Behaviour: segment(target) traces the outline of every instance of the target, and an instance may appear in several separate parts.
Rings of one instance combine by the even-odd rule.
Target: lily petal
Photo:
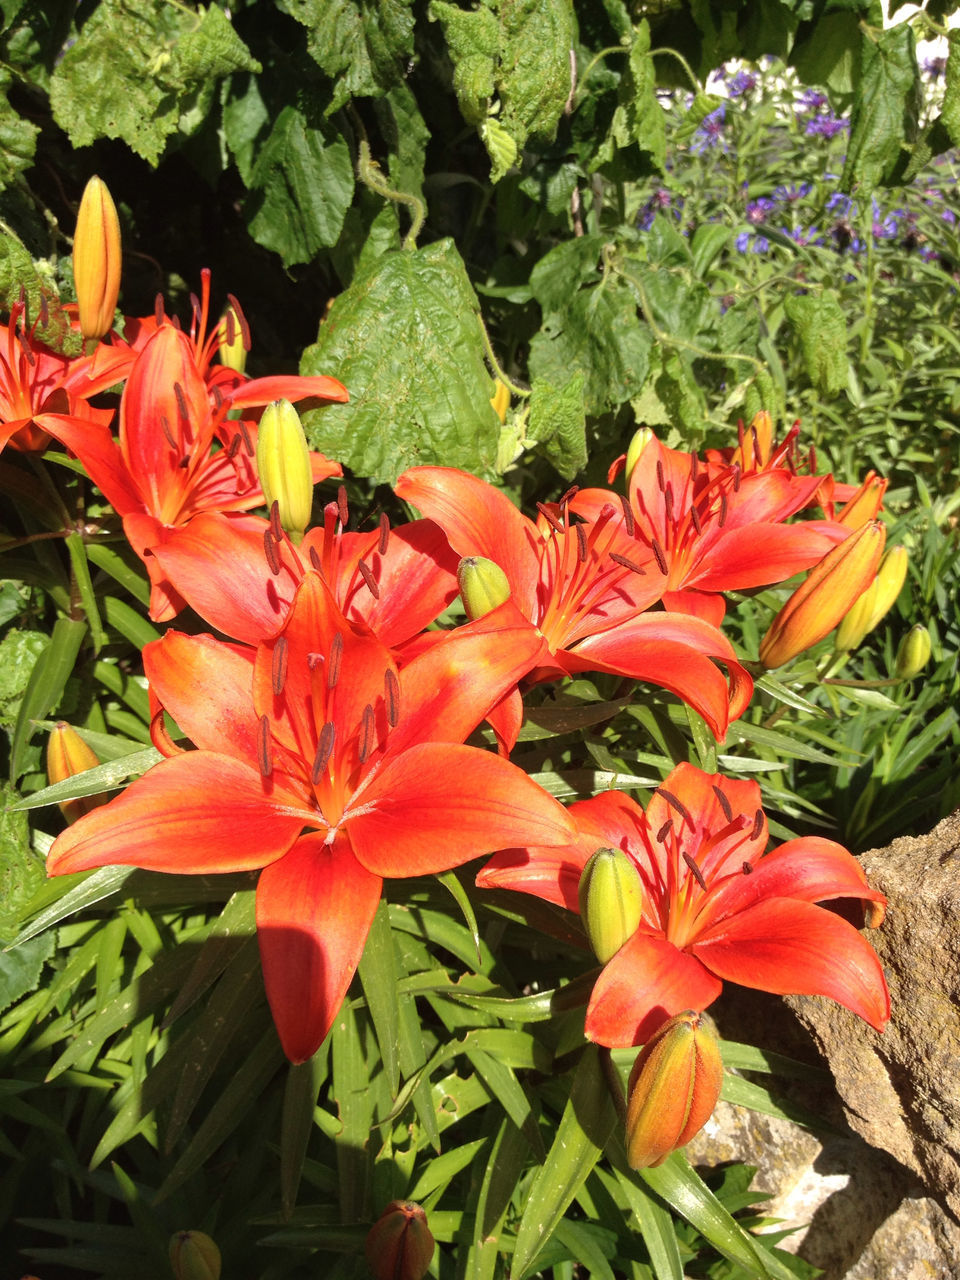
[[[156,696],[186,736],[200,749],[223,753],[251,766],[257,759],[257,720],[252,702],[255,651],[244,646],[229,645],[208,635],[190,636],[169,630],[162,638],[147,645],[143,652],[145,674]]]

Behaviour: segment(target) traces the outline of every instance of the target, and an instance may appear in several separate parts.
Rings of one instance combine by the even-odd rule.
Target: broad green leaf
[[[618,86],[618,101],[607,136],[598,148],[590,167],[594,169],[615,164],[615,175],[627,177],[639,176],[651,161],[663,173],[666,161],[666,116],[656,95],[656,76],[650,46],[650,27],[645,17],[634,30],[627,61]],[[631,156],[623,156],[628,148],[636,149]]]
[[[570,51],[575,39],[575,21],[572,0],[499,0],[497,7],[500,26],[500,44],[497,87],[502,105],[500,120],[520,149],[531,135],[551,140],[571,91]]]
[[[328,114],[340,109],[353,97],[378,97],[401,82],[413,52],[414,18],[411,0],[283,0],[281,7],[308,29],[308,47],[311,55],[335,85]]]
[[[480,474],[490,473],[495,457],[500,423],[490,403],[490,378],[485,366],[477,300],[456,247],[443,239],[423,249],[383,254],[339,296],[320,328],[318,341],[303,354],[302,374],[334,373],[348,388],[351,402],[305,413],[304,422],[311,445],[375,482],[393,483],[408,466],[430,463],[464,468]]]
[[[374,100],[373,108],[389,151],[389,179],[391,186],[404,193],[421,199],[427,145],[430,139],[430,132],[420,110],[416,97],[405,82],[392,88],[382,97]]]
[[[0,69],[0,190],[10,186],[20,174],[29,169],[33,163],[39,126],[24,118],[9,104],[6,94],[12,82],[12,78],[8,71]]]
[[[354,192],[353,164],[346,139],[323,119],[309,120],[295,107],[288,105],[278,115],[267,138],[257,153],[249,183],[251,193],[245,207],[250,233],[257,242],[279,254],[285,266],[312,261],[319,249],[335,245]]]
[[[569,305],[582,284],[599,279],[598,267],[605,238],[598,234],[587,234],[563,242],[550,250],[537,261],[530,273],[530,290],[545,313],[563,310]]]
[[[568,1100],[551,1148],[532,1185],[518,1230],[510,1274],[513,1280],[520,1280],[552,1233],[599,1158],[616,1126],[616,1117],[595,1045],[589,1046],[578,1065]]]
[[[578,371],[570,379],[558,385],[539,379],[534,380],[529,401],[530,413],[527,430],[528,438],[540,444],[544,453],[564,479],[571,480],[587,463],[586,423],[584,407],[584,375]]]
[[[12,804],[18,794],[9,784],[1,784],[0,789],[0,878],[0,938],[8,939],[16,934],[22,911],[45,878],[44,864],[31,849],[30,836],[26,815],[14,810]]]
[[[836,94],[845,95],[852,93],[858,84],[861,68],[861,48],[870,40],[860,32],[860,14],[847,10],[825,14],[817,21],[808,35],[794,45],[789,58],[803,84],[825,86]]]
[[[892,179],[900,163],[907,158],[903,148],[915,140],[917,125],[917,87],[919,80],[913,31],[907,22],[886,30],[873,32],[862,43],[862,74],[851,120],[850,137],[841,182],[842,189],[850,191],[855,187],[864,199],[881,182]]]
[[[358,968],[358,973],[373,1023],[385,1072],[392,1097],[396,1097],[399,1084],[398,1039],[399,1034],[398,1011],[395,990],[397,979],[397,967],[388,904],[381,899],[370,928]]]
[[[834,395],[846,385],[848,364],[846,350],[847,336],[845,315],[837,294],[825,288],[820,294],[789,295],[784,302],[785,312],[800,340],[807,372],[812,384],[825,395]]]
[[[442,0],[433,0],[429,9],[429,17],[441,24],[453,65],[453,86],[462,115],[468,124],[479,126],[485,118],[496,87],[495,79],[500,39],[500,27],[495,10],[484,5],[468,10]]]
[[[133,7],[121,0],[101,0],[60,60],[51,77],[50,96],[54,117],[75,147],[88,146],[99,138],[120,138],[153,166],[157,163],[170,135],[177,131],[183,114],[201,102],[209,108],[216,81],[236,70],[257,72],[261,69],[234,31],[225,11],[213,3],[199,14],[156,0],[146,0]]]
[[[39,935],[20,945],[0,951],[0,1013],[37,988],[44,965],[54,953],[56,940],[53,930]],[[6,866],[0,868],[0,872],[6,880]]]
[[[48,643],[48,638],[43,632],[9,628],[0,641],[0,726],[10,730],[15,725],[20,702],[29,682],[32,671]]]
[[[955,29],[948,33],[948,54],[945,75],[945,92],[942,110],[942,121],[954,146],[960,145],[960,32]]]

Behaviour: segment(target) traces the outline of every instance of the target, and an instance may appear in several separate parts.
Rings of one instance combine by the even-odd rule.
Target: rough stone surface
[[[831,1069],[851,1128],[872,1146],[887,1152],[921,1180],[926,1190],[960,1223],[960,812],[940,823],[928,836],[899,838],[888,848],[863,855],[861,863],[871,883],[888,895],[889,903],[885,924],[869,936],[884,966],[892,996],[892,1021],[880,1035],[846,1010],[825,1000],[791,996],[787,1001],[817,1045]],[[960,1248],[954,1243],[958,1269],[952,1274],[960,1276]]]

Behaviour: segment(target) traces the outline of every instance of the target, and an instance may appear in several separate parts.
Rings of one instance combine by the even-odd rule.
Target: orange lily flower
[[[310,571],[299,586],[287,623],[277,635],[253,648],[170,632],[143,652],[155,707],[154,740],[167,757],[108,805],[84,818],[56,839],[47,861],[52,875],[118,863],[169,872],[233,872],[263,867],[257,890],[257,923],[267,995],[285,1052],[294,1062],[308,1059],[323,1041],[352,978],[381,894],[382,878],[436,873],[515,842],[562,843],[572,839],[574,826],[566,811],[520,769],[488,751],[463,745],[463,740],[535,658],[542,645],[508,602],[490,626],[464,627],[399,670],[383,643],[348,624],[319,575]],[[161,708],[166,709],[199,750],[182,752],[166,737]]]
[[[780,994],[822,994],[840,1002],[880,1031],[890,1017],[890,997],[876,953],[851,923],[815,904],[827,899],[852,898],[865,902],[871,924],[881,922],[886,898],[869,886],[857,861],[841,845],[819,837],[796,838],[765,854],[767,827],[758,784],[709,774],[681,762],[654,793],[645,812],[632,798],[614,790],[570,806],[579,830],[579,840],[563,849],[520,848],[497,853],[476,877],[478,886],[525,891],[577,912],[577,889],[583,868],[598,847],[621,849],[634,861],[643,883],[644,902],[640,925],[601,971],[587,1008],[586,1033],[590,1039],[615,1048],[644,1043],[666,1018],[688,1009],[702,1011],[720,994],[723,980]]]

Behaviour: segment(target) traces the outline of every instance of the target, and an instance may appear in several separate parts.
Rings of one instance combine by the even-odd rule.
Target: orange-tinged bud
[[[87,183],[79,208],[73,244],[73,268],[81,333],[86,338],[101,339],[112,327],[119,291],[121,272],[121,246],[119,221],[115,205],[107,187],[99,177],[94,176]]]
[[[929,662],[932,649],[931,637],[926,626],[918,623],[902,638],[897,654],[895,664],[895,677],[904,680],[913,679]]]
[[[908,554],[906,548],[901,545],[888,549],[882,560],[877,574],[874,607],[868,626],[868,631],[875,628],[897,600],[906,578],[908,565]]]
[[[95,768],[101,763],[93,750],[67,722],[59,722],[51,732],[47,743],[46,764],[48,777],[50,784],[61,782]],[[107,802],[108,797],[104,795],[93,795],[62,802],[59,807],[67,822],[71,824],[89,811]]]
[[[219,345],[218,350],[218,357],[221,364],[241,374],[245,372],[248,349],[246,339],[246,325],[233,304],[228,304],[220,323],[218,330]]]
[[[882,500],[888,483],[886,479],[878,476],[876,472],[870,471],[859,488],[841,509],[836,518],[837,522],[851,529],[857,529],[868,522],[876,519],[882,505]]]
[[[583,925],[597,958],[605,964],[635,932],[642,918],[643,902],[642,883],[638,869],[630,857],[620,849],[601,848],[588,860],[581,875],[578,893],[580,913]]]
[[[510,389],[500,378],[494,378],[495,388],[494,394],[491,398],[490,403],[497,415],[502,425],[505,421],[506,414],[510,404]]]
[[[280,524],[294,542],[300,542],[311,518],[313,495],[313,480],[309,450],[299,415],[291,402],[284,398],[271,403],[264,409],[258,429],[256,452],[258,474],[267,505],[278,504]]]
[[[643,452],[651,440],[655,438],[655,434],[650,427],[641,427],[634,434],[628,447],[625,466],[625,477],[628,485],[634,468]]]
[[[759,661],[768,669],[778,667],[824,638],[839,622],[876,576],[885,541],[885,527],[879,522],[873,521],[863,525],[843,541],[831,549],[810,572],[805,582],[797,588],[773,621],[760,646]]]
[[[511,590],[506,574],[498,564],[484,557],[465,557],[459,561],[457,573],[458,583],[466,614],[471,621],[476,621],[504,603],[510,598]]]
[[[219,1249],[215,1242],[205,1233],[194,1230],[176,1232],[169,1241],[169,1256],[175,1280],[219,1280],[221,1272],[221,1257]]]
[[[738,429],[742,441],[733,454],[732,461],[740,464],[744,471],[751,472],[762,469],[766,460],[771,456],[772,450],[774,430],[772,417],[768,411],[760,410],[754,416],[748,428],[744,431],[741,423]]]
[[[411,1201],[396,1200],[391,1202],[371,1228],[366,1238],[365,1251],[367,1261],[375,1280],[421,1280],[427,1271],[435,1249],[435,1242],[428,1225],[426,1215],[421,1206]]]
[[[626,1127],[627,1154],[631,1168],[640,1169],[659,1165],[674,1150],[688,1143],[711,1116],[720,1094],[723,1072],[718,1039],[707,1015],[687,1010],[667,1020],[640,1050],[629,1079]]]
[[[834,645],[836,651],[845,652],[856,649],[871,629],[870,621],[875,609],[879,579],[875,578],[843,617],[837,629]]]

